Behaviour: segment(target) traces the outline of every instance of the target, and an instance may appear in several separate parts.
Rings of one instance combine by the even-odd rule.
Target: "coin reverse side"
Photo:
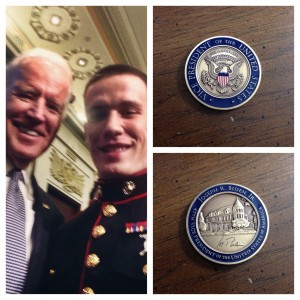
[[[241,40],[228,36],[215,36],[201,42],[191,51],[186,62],[185,69],[185,77],[187,86],[194,97],[203,104],[211,108],[221,110],[227,110],[236,108],[248,102],[255,94],[260,84],[262,72],[259,60],[253,49]]]
[[[233,183],[221,183],[210,187],[200,193],[193,201],[187,214],[186,225],[187,232],[190,240],[195,249],[204,257],[214,262],[222,264],[235,264],[243,262],[251,258],[261,249],[267,238],[269,227],[269,220],[267,210],[261,199],[252,191],[244,186]]]

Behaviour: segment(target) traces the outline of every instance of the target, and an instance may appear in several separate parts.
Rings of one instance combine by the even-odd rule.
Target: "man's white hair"
[[[13,74],[20,66],[33,58],[42,59],[45,61],[52,63],[60,67],[64,70],[66,71],[67,75],[69,78],[70,85],[69,86],[68,97],[68,101],[72,95],[72,87],[71,87],[73,75],[72,71],[69,65],[65,59],[62,56],[55,52],[41,48],[34,48],[22,53],[14,58],[7,66],[6,68],[6,72],[7,80],[11,76],[13,76]]]

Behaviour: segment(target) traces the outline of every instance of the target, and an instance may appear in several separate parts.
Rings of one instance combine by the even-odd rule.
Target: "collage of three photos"
[[[154,6],[150,8],[146,6],[6,6],[6,283],[5,294],[294,294],[294,164],[295,148],[294,133],[294,6]],[[153,26],[153,46],[149,52],[148,26]],[[149,232],[148,250],[150,254],[147,259],[147,228]]]

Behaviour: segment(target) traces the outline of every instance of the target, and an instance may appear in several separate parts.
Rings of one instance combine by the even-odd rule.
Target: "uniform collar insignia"
[[[147,190],[147,175],[146,170],[144,171],[121,179],[115,180],[100,180],[96,181],[93,189],[91,195],[91,202],[99,201],[104,202],[118,202],[133,197],[137,196],[146,192]]]

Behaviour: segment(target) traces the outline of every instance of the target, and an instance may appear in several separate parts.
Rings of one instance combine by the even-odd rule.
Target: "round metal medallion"
[[[253,97],[259,86],[262,74],[259,59],[251,47],[239,39],[227,36],[216,36],[203,41],[196,46],[191,52],[186,62],[185,69],[185,77],[187,85],[191,93],[198,101],[207,106],[214,109],[225,110],[236,108],[244,104]]]
[[[254,256],[262,247],[267,238],[269,227],[269,220],[267,210],[261,199],[251,190],[243,186],[232,183],[223,183],[210,187],[203,191],[195,198],[190,207],[187,215],[186,224],[188,236],[192,244],[197,251],[206,258],[214,262],[222,264],[235,264],[243,262]]]

